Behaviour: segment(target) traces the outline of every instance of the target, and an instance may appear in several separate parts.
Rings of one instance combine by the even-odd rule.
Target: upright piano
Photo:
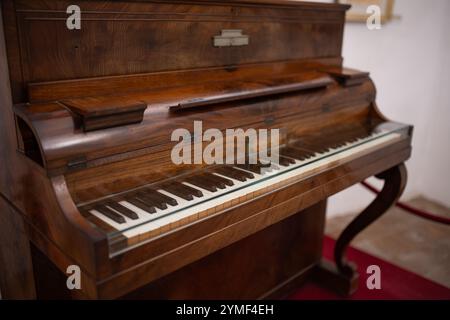
[[[376,88],[368,73],[343,67],[342,44],[347,5],[275,0],[168,0],[111,0],[3,0],[0,47],[0,269],[0,288],[3,298],[154,299],[249,299],[282,298],[307,281],[318,281],[345,295],[356,290],[358,275],[354,266],[344,258],[347,245],[359,232],[383,214],[401,195],[407,178],[403,162],[410,157],[412,127],[386,119],[376,106]],[[336,244],[334,262],[326,262],[321,256],[327,198],[373,175],[385,181],[379,196],[343,231]],[[278,144],[266,143],[266,155],[278,154],[278,162],[257,154],[257,161],[249,161],[251,139],[245,135],[244,156],[233,162],[173,161],[173,151],[180,145],[192,161],[214,140],[193,131],[199,123],[203,132],[221,133],[223,143],[231,130],[278,130]],[[79,271],[80,287],[68,287],[69,277]],[[172,138],[177,129],[182,130],[178,140]]]

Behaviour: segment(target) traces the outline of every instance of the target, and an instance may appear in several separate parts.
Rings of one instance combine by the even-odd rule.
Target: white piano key
[[[104,222],[108,224],[119,231],[126,229],[133,226],[132,220],[127,218],[128,217],[124,217],[126,222],[124,223],[118,223],[110,218],[101,213],[94,209],[93,210],[89,210],[89,213],[93,215]]]
[[[204,197],[210,197],[215,196],[217,191],[213,193],[213,192],[207,190],[197,186],[189,183],[187,182],[181,182],[184,184],[192,188],[202,191],[202,192],[204,195]]]
[[[183,207],[183,206],[189,204],[197,202],[195,200],[200,198],[193,197],[193,199],[189,201],[179,197],[165,190],[161,189],[157,190],[161,193],[174,199],[178,202],[178,205],[174,206],[172,206],[172,208]]]
[[[135,212],[139,217],[138,221],[139,220],[143,220],[150,219],[153,214],[146,211],[126,201],[120,201],[119,204],[120,204]]]

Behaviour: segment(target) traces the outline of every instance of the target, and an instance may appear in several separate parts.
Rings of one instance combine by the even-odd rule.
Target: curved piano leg
[[[358,277],[355,266],[345,258],[345,253],[348,246],[353,239],[363,230],[386,212],[398,199],[402,193],[405,187],[407,178],[407,173],[405,165],[403,163],[375,176],[378,178],[384,180],[384,184],[383,188],[376,198],[372,201],[368,207],[364,210],[346,227],[337,240],[334,251],[334,258],[336,265],[334,266],[325,261],[322,261],[316,273],[317,280],[341,294],[348,295],[352,293],[357,289]]]
[[[378,195],[367,208],[363,211],[346,227],[337,240],[334,251],[334,259],[339,272],[348,277],[351,277],[355,271],[353,266],[348,263],[345,257],[345,252],[350,242],[364,229],[386,212],[398,199],[403,192],[406,184],[407,176],[406,166],[403,163],[376,176],[376,177],[385,181],[383,188]]]

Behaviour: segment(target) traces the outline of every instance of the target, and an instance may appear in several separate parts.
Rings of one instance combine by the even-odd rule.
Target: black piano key
[[[306,160],[313,157],[314,155],[315,154],[309,151],[297,148],[291,147],[285,147],[280,150],[280,153],[284,156],[293,158],[302,161]]]
[[[348,138],[347,141],[349,143],[355,143],[359,140],[361,139],[358,137],[353,136],[353,137]]]
[[[226,187],[226,185],[223,181],[219,181],[219,179],[215,179],[213,175],[206,173],[202,173],[204,174],[199,175],[199,178],[204,179],[208,181],[213,184],[216,188],[223,189],[227,188]]]
[[[285,166],[285,167],[295,164],[295,160],[291,158],[280,156],[279,159],[279,163],[281,166]]]
[[[167,204],[169,204],[167,200],[172,198],[170,198],[166,196],[162,197],[160,193],[150,188],[145,188],[140,191],[139,194],[141,194],[149,199],[150,199],[157,204],[156,206],[161,209],[165,209],[167,208]],[[173,200],[176,202],[176,200],[172,199]]]
[[[257,174],[261,174],[261,167],[260,167],[256,165],[244,164],[245,165],[238,164],[240,165],[236,165],[236,167],[247,171],[250,171]]]
[[[129,196],[130,197],[126,197],[125,200],[126,201],[139,208],[151,214],[155,213],[156,211],[155,207],[154,206],[150,206],[136,198]]]
[[[245,179],[254,179],[254,174],[250,172],[244,171],[234,168],[230,166],[226,166],[222,167],[228,172],[229,172],[232,174],[236,174],[236,175],[244,178]]]
[[[330,147],[329,143],[326,142],[322,139],[316,139],[318,140],[310,141],[296,146],[298,146],[298,147],[313,151],[319,153],[319,154],[329,152],[331,147]]]
[[[345,147],[349,143],[354,143],[360,139],[368,137],[371,129],[366,126],[368,125],[356,124],[344,125],[325,128],[320,129],[319,132],[312,134],[308,134],[300,137],[294,142],[290,143],[290,147],[320,153],[331,151],[331,149],[337,149]]]
[[[105,216],[118,223],[121,224],[126,222],[125,218],[121,215],[114,211],[103,205],[97,205],[92,208]]]
[[[160,186],[160,190],[161,189],[185,200],[190,201],[194,199],[194,197],[193,193],[186,189],[179,187],[184,185],[183,184],[172,182],[171,183],[167,183]]]
[[[199,190],[191,187],[184,184],[180,183],[180,189],[182,189],[182,188],[189,191],[191,194],[198,198],[203,197],[203,195],[202,191]]]
[[[339,148],[344,147],[347,143],[351,142],[355,142],[360,139],[368,137],[371,129],[364,125],[358,124],[353,125],[343,125],[339,127],[323,129],[322,132],[322,137],[327,137],[331,146],[335,148]]]
[[[245,177],[249,179],[253,179],[255,178],[254,174],[250,172],[244,171],[231,167],[226,167],[234,171],[239,173],[239,174],[244,176]]]
[[[239,164],[235,166],[239,168],[248,171],[259,174],[264,174],[263,168],[264,169],[266,170],[266,172],[271,170],[271,164],[269,163],[264,164],[262,163],[259,163],[255,164]]]
[[[166,203],[162,202],[151,195],[151,194],[143,192],[138,192],[136,195],[137,198],[146,204],[150,206],[153,206],[159,209],[163,210],[167,209],[167,207]]]
[[[217,190],[216,186],[210,182],[195,176],[191,176],[184,179],[184,181],[201,188],[207,190],[211,192],[216,192]]]
[[[105,205],[113,209],[123,215],[131,219],[135,220],[139,218],[137,214],[131,210],[124,206],[119,203],[112,201],[108,201],[104,203],[106,204]]]
[[[243,171],[234,169],[229,167],[216,167],[218,168],[214,168],[214,172],[215,172],[222,175],[239,181],[244,182],[248,179],[244,174],[240,174],[239,171],[243,173],[245,173]]]
[[[338,133],[333,134],[333,136],[329,137],[327,145],[328,146],[335,149],[345,146],[349,139],[349,137],[345,134],[341,132],[336,132]]]
[[[302,137],[296,141],[290,142],[289,147],[297,148],[300,149],[314,153],[323,153],[329,151],[330,146],[329,145],[329,141],[327,141],[324,137],[318,136],[309,136],[305,137]]]
[[[90,212],[93,208],[91,207],[84,207],[81,209],[80,207],[80,212],[84,218],[85,218],[92,224],[98,227],[102,230],[108,233],[119,231],[110,224],[97,217]]]
[[[157,191],[158,190],[152,190],[154,195],[158,197],[163,201],[168,204],[172,206],[174,206],[178,205],[178,204],[177,200],[170,197]]]
[[[200,198],[203,197],[203,193],[199,190],[188,186],[183,183],[182,183],[175,181],[170,181],[169,183],[165,183],[161,188],[161,189],[166,190],[171,193],[184,199],[189,201],[194,199],[194,197]]]
[[[220,181],[226,185],[229,186],[233,186],[234,184],[235,183],[231,180],[215,175],[211,173],[206,173],[215,179]]]
[[[334,148],[337,149],[342,148],[346,146],[347,142],[339,142],[334,144]]]

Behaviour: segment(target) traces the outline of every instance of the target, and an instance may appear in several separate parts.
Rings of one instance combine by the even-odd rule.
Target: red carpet
[[[313,283],[307,283],[289,298],[291,300],[332,300],[336,299],[357,300],[394,300],[398,299],[415,300],[427,300],[431,299],[440,300],[450,300],[450,289],[449,289],[415,274],[384,261],[354,248],[348,248],[347,255],[349,260],[355,262],[358,266],[358,271],[360,275],[359,284],[359,288],[355,294],[348,298],[343,298],[326,289],[319,286]],[[378,265],[381,270],[381,290],[369,290],[366,285],[366,281],[369,276],[366,272],[368,265]],[[325,236],[323,253],[325,258],[331,260],[332,258],[335,240]]]

